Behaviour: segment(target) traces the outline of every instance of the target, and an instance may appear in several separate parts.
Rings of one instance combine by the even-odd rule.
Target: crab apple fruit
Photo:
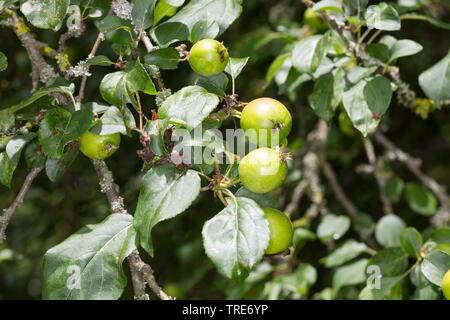
[[[241,183],[249,190],[255,193],[266,193],[274,190],[282,185],[286,177],[287,171],[287,166],[285,162],[282,158],[282,154],[278,151],[270,148],[260,148],[252,151],[243,158],[240,163],[238,169]]]
[[[108,158],[116,152],[120,145],[121,137],[119,133],[115,133],[107,135],[99,135],[88,131],[83,134],[80,139],[80,149],[83,154],[89,158],[99,160]]]
[[[228,51],[224,45],[216,40],[212,39],[203,39],[194,44],[190,51],[189,58],[189,63],[192,69],[197,73],[204,76],[210,77],[218,74],[224,71],[229,59]]]
[[[248,137],[250,142],[257,144],[262,147],[269,147],[279,145],[289,134],[292,128],[292,118],[288,109],[280,102],[271,98],[258,98],[247,104],[242,111],[240,121],[241,127],[245,132]]]

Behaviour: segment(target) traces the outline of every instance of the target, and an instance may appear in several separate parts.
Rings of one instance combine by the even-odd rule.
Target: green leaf
[[[153,39],[155,40],[160,47],[166,47],[175,42],[187,40],[189,37],[189,31],[188,27],[184,24],[179,22],[166,22],[153,29],[152,34]]]
[[[150,147],[153,153],[158,156],[164,156],[169,154],[165,146],[165,133],[169,125],[169,119],[157,119],[159,120],[148,121],[144,129],[148,135],[150,139]]]
[[[385,247],[392,247],[400,245],[400,235],[403,230],[406,226],[402,219],[397,216],[393,214],[389,214],[382,217],[378,222],[376,226],[375,233],[375,237],[378,243]]]
[[[178,65],[180,61],[180,56],[179,52],[175,49],[170,47],[171,48],[163,48],[155,50],[151,52],[145,56],[145,63],[151,65],[155,65],[164,70],[172,70],[177,69]]]
[[[279,206],[274,194],[273,193],[257,194],[250,191],[244,187],[241,187],[236,193],[235,195],[239,197],[243,197],[251,199],[257,203],[261,208],[278,208]]]
[[[346,216],[339,216],[332,214],[328,214],[323,217],[317,229],[317,234],[321,241],[336,240],[340,239],[348,230],[350,226],[350,219]]]
[[[439,228],[441,229],[437,229],[433,230],[430,236],[430,238],[433,242],[440,243],[450,243],[450,228]]]
[[[286,61],[291,57],[291,53],[286,53],[279,56],[273,61],[268,70],[266,74],[266,80],[267,82],[271,82],[272,80],[278,73],[282,68]]]
[[[46,158],[42,151],[40,144],[35,140],[30,143],[25,149],[24,153],[24,157],[26,161],[27,167],[30,171],[33,167],[34,168],[44,167],[45,165]]]
[[[176,7],[181,7],[185,2],[185,0],[165,0],[168,4],[173,6]]]
[[[243,58],[231,58],[230,56],[228,63],[225,68],[225,72],[229,74],[233,79],[235,79],[239,76],[243,69],[249,61],[249,57]]]
[[[225,91],[227,87],[229,81],[227,76],[223,73],[219,74],[211,77],[199,76],[195,83],[195,85],[199,86],[205,89],[209,92],[214,94],[218,96],[225,97],[226,95]]]
[[[344,92],[343,99],[344,107],[355,128],[356,128],[365,136],[374,131],[377,127],[381,118],[387,110],[391,102],[392,92],[390,81],[386,78],[382,76],[377,76],[370,79],[360,81],[348,91]]]
[[[85,300],[94,300],[117,299],[121,296],[127,281],[122,266],[124,260],[135,248],[135,232],[132,225],[133,219],[131,215],[125,214],[112,214],[99,224],[93,225],[88,225],[58,245],[47,251],[44,257],[43,268],[43,287],[42,294],[44,299]]]
[[[450,50],[444,58],[434,65],[420,74],[419,79],[419,84],[422,90],[423,90],[427,97],[435,101],[439,106],[443,100],[450,99],[450,90],[447,89],[450,87]]]
[[[358,256],[365,251],[367,247],[364,243],[358,242],[352,239],[346,241],[343,245],[334,250],[330,255],[321,259],[320,262],[324,264],[328,268],[332,268],[337,267],[349,261]]]
[[[316,234],[313,232],[307,229],[301,228],[296,228],[294,231],[293,240],[293,244],[295,248],[302,246],[305,242],[310,241],[316,240],[317,238]]]
[[[150,95],[155,95],[157,92],[155,87],[148,73],[139,61],[134,62],[131,66],[124,70],[108,74],[102,79],[100,86],[100,92],[104,100],[118,107],[121,107],[128,103],[135,103],[134,93],[141,91]]]
[[[75,160],[79,152],[78,146],[70,144],[65,148],[63,155],[58,159],[48,158],[45,164],[45,170],[48,177],[51,182],[56,182],[63,176],[65,172],[72,164]]]
[[[417,257],[420,255],[420,251],[423,243],[423,240],[421,235],[415,228],[409,227],[405,229],[401,232],[400,238],[400,242],[403,249],[409,256],[413,257]]]
[[[391,62],[401,57],[403,57],[413,55],[423,50],[422,46],[416,42],[412,40],[404,39],[405,40],[400,40],[395,43],[390,49],[391,55],[389,61],[390,62]]]
[[[358,12],[360,12],[364,10],[367,6],[369,1],[367,0],[345,0],[344,3],[348,4],[350,7],[354,9]]]
[[[380,286],[378,287],[371,288],[367,286],[360,292],[359,299],[362,300],[383,300],[387,296],[391,294],[397,284],[398,285],[405,278],[408,273],[407,271],[403,274],[398,276],[392,277],[382,277],[380,280]]]
[[[408,265],[408,257],[406,253],[402,249],[398,247],[393,247],[391,248],[384,249],[376,253],[369,261],[367,265],[370,266],[374,266],[378,267],[380,272],[383,277],[387,277],[396,276],[402,273],[407,269]]]
[[[323,35],[315,35],[305,38],[296,44],[293,50],[291,59],[293,65],[296,69],[302,73],[313,73],[319,66],[323,58],[325,57],[331,43],[330,38],[330,33],[328,32]]]
[[[71,114],[69,111],[61,108],[56,108],[47,112],[42,121],[39,130],[39,141],[42,146],[44,153],[51,158],[57,159],[61,157],[64,151],[65,146],[70,142],[76,140],[90,128],[93,118],[92,111],[88,108],[84,108]]]
[[[182,174],[177,172],[177,169],[171,165],[163,165],[152,168],[146,173],[142,179],[141,186],[135,217],[134,225],[139,237],[139,244],[151,255],[153,255],[153,245],[151,237],[151,232],[154,226],[160,222],[174,217],[186,210],[197,197],[200,192],[200,178],[196,171],[190,170]]]
[[[217,35],[222,34],[234,21],[241,13],[242,9],[242,0],[191,0],[179,11],[172,17],[155,28],[152,33],[153,38],[161,45],[168,45],[174,41],[181,41],[188,40],[191,31],[192,31],[195,24],[202,20],[213,21],[219,26],[219,31]],[[168,33],[167,26],[176,22],[179,26],[176,28],[180,28],[180,25],[184,25],[187,32],[180,33],[176,32]],[[161,40],[161,35],[165,34],[173,39]]]
[[[6,151],[1,153],[0,154],[0,183],[9,188],[10,188],[13,175],[16,168],[19,162],[22,151],[26,144],[30,141],[35,137],[35,133],[29,133],[14,138],[9,141],[6,147]]]
[[[163,18],[173,16],[177,11],[177,7],[170,4],[169,3],[168,1],[164,0],[159,0],[156,5],[154,11],[153,25],[155,25],[159,23]]]
[[[437,200],[433,194],[420,184],[416,183],[407,183],[405,189],[405,198],[410,208],[415,212],[426,216],[430,216],[434,215],[437,211],[437,207],[438,205]]]
[[[101,135],[106,135],[116,133],[120,133],[125,135],[129,132],[127,125],[125,121],[126,118],[132,118],[133,116],[128,108],[123,108],[123,111],[119,110],[120,109],[114,106],[110,106],[102,116],[99,121],[94,127],[89,130],[92,132]]]
[[[368,260],[366,259],[361,259],[353,263],[339,268],[334,272],[332,283],[333,287],[333,291],[336,295],[340,289],[345,286],[349,286],[356,285],[362,283],[366,281],[366,274],[365,272]]]
[[[401,26],[400,16],[396,10],[391,6],[383,2],[376,5],[372,5],[368,7],[365,13],[365,17],[368,28],[372,28],[380,30],[393,31],[400,30]]]
[[[131,37],[132,31],[132,26],[130,22],[113,15],[114,16],[107,16],[101,20],[95,23],[100,32],[107,34],[121,29],[129,33]]]
[[[65,95],[69,97],[75,104],[73,94],[75,87],[72,83],[68,86],[54,86],[46,87],[34,92],[32,95],[19,103],[3,111],[9,110],[8,113],[19,111],[27,107],[33,105],[37,101],[42,98],[47,97],[53,93],[60,93]],[[0,114],[0,121],[2,116]]]
[[[0,51],[0,72],[6,70],[8,66],[8,60],[6,56]]]
[[[437,244],[433,249],[435,251],[439,251],[444,253],[450,256],[450,243],[439,243],[441,244]]]
[[[317,271],[312,265],[305,263],[301,263],[298,267],[294,272],[285,274],[280,274],[276,275],[271,283],[276,285],[282,289],[283,293],[283,297],[287,292],[292,293],[296,297],[301,296],[305,296],[308,294],[309,290],[316,282],[318,277]],[[270,292],[268,295],[268,299],[275,299],[274,292]]]
[[[219,98],[215,95],[210,93],[200,86],[189,86],[182,89],[165,100],[161,107],[158,109],[158,114],[162,119],[167,118],[178,123],[191,130],[201,124],[202,121],[215,109],[219,102]]]
[[[322,0],[318,2],[313,5],[312,10],[316,12],[323,11],[330,11],[338,13],[343,13],[342,2],[341,2],[334,0]]]
[[[0,110],[0,130],[6,131],[11,128],[14,124],[15,122],[15,118],[14,113],[12,108],[6,108],[8,109]]]
[[[326,121],[331,120],[335,113],[335,111],[341,101],[345,86],[345,74],[344,70],[339,68],[332,72],[323,75],[316,80],[313,91],[309,96],[308,99],[310,105],[317,115],[322,119]]]
[[[30,23],[34,26],[38,28],[47,29],[51,29],[54,31],[58,31],[61,27],[69,6],[71,0],[44,0],[36,1],[28,0],[23,2],[20,8],[21,11]]]
[[[369,55],[384,62],[390,61],[389,60],[391,56],[391,52],[388,46],[382,43],[373,43],[366,45],[364,49]]]
[[[156,0],[134,0],[133,3],[132,16],[132,20],[134,24],[138,30],[144,30],[152,26],[153,18],[153,13],[155,6]]]
[[[404,186],[405,185],[403,181],[403,180],[396,176],[394,176],[388,180],[385,185],[383,189],[383,191],[390,200],[394,203],[396,203],[400,201],[403,192]]]
[[[220,31],[220,29],[218,23],[213,20],[210,19],[206,20],[202,20],[197,22],[192,28],[190,35],[190,42],[195,43],[203,39],[212,39],[216,38]]]
[[[91,66],[110,66],[116,64],[113,62],[107,57],[103,55],[99,55],[87,60],[86,65]]]
[[[237,281],[241,281],[246,278],[251,269],[263,256],[269,242],[270,233],[268,223],[265,218],[262,210],[252,199],[237,197],[234,202],[230,200],[229,205],[214,217],[206,222],[202,231],[204,247],[207,254],[222,274]]]
[[[31,132],[26,134],[15,136],[14,138],[10,140],[6,146],[6,153],[9,159],[12,159],[17,156],[20,157],[20,154],[22,150],[28,142],[29,142],[36,137],[36,133]]]
[[[431,16],[428,16],[415,13],[406,13],[408,14],[403,14],[401,17],[402,20],[413,20],[426,21],[435,26],[443,29],[450,30],[450,23],[444,22]]]
[[[442,284],[442,280],[445,274],[449,270],[450,262],[450,255],[439,251],[432,251],[426,256],[421,265],[421,270],[423,275],[432,283],[440,287]]]

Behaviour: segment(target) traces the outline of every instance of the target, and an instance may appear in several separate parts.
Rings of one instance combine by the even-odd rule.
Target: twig
[[[29,30],[22,18],[18,16],[16,12],[9,10],[9,18],[1,22],[2,25],[12,28],[26,50],[32,64],[32,70],[33,89],[36,90],[40,81],[46,84],[50,84],[57,76],[57,74],[52,66],[47,63],[40,52],[41,44],[35,40],[33,34]]]
[[[156,281],[154,276],[154,272],[151,266],[142,261],[137,251],[134,251],[129,257],[130,264],[135,268],[141,272],[145,281],[153,292],[162,300],[172,300],[174,299],[164,292]]]
[[[373,169],[373,173],[379,189],[380,198],[383,206],[383,212],[386,214],[394,214],[393,208],[391,202],[388,198],[384,192],[384,187],[386,183],[386,178],[383,174],[383,164],[381,160],[377,160],[375,153],[374,146],[369,138],[363,138],[364,145],[368,160]]]
[[[291,200],[284,211],[288,216],[292,216],[298,209],[300,205],[300,202],[308,185],[307,181],[303,179],[297,184],[292,194]]]
[[[3,214],[0,218],[0,244],[6,240],[6,230],[11,219],[17,208],[23,203],[24,199],[32,184],[32,183],[42,170],[42,167],[36,167],[31,170],[28,174],[19,192],[10,207],[5,210]]]
[[[335,173],[330,165],[327,161],[323,161],[322,166],[323,172],[333,191],[336,197],[336,198],[352,219],[356,217],[359,211],[353,203],[347,196],[343,189],[339,183]]]
[[[420,168],[421,164],[421,160],[413,157],[408,154],[399,148],[384,135],[378,131],[374,135],[375,141],[388,150],[393,155],[394,159],[404,164],[427,188],[433,192],[438,199],[440,203],[440,205],[448,211],[450,207],[450,198],[447,193],[445,188],[432,178],[424,173]]]
[[[86,73],[82,78],[77,99],[77,102],[80,103],[84,99],[86,86],[88,77]],[[95,56],[100,46],[100,45],[104,39],[104,33],[100,32],[97,37],[95,41],[91,51],[89,55],[89,57],[91,57]],[[88,70],[89,72],[89,66],[88,68],[87,72]]]

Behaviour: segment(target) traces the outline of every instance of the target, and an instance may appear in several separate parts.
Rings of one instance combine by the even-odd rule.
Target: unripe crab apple
[[[212,39],[203,39],[194,44],[190,51],[189,58],[189,63],[192,69],[197,73],[204,76],[210,77],[218,74],[224,71],[229,59],[228,49],[221,43],[216,40]]]
[[[276,209],[270,208],[265,208],[263,209],[265,217],[269,224],[270,236],[269,244],[265,252],[266,255],[273,255],[281,253],[287,250],[292,243],[293,235],[293,227],[291,222],[288,216],[284,213]]]
[[[442,289],[444,296],[447,300],[450,300],[450,269],[449,269],[444,276],[442,282]]]
[[[327,24],[324,20],[320,18],[316,12],[311,8],[307,8],[304,13],[304,22],[311,28],[317,31],[322,31],[326,29],[327,28]]]
[[[252,101],[245,106],[241,114],[240,123],[242,128],[251,142],[263,147],[269,147],[278,145],[287,138],[292,128],[292,118],[288,109],[280,102],[271,98],[259,98]]]
[[[282,185],[286,177],[287,171],[287,166],[283,158],[283,156],[279,151],[269,148],[260,148],[249,152],[241,161],[238,168],[240,180],[244,187],[255,193],[266,193],[274,190]]]
[[[115,133],[107,135],[99,135],[88,131],[81,136],[80,140],[80,150],[83,154],[89,158],[94,159],[102,160],[108,158],[116,152],[120,145],[121,137],[119,133]]]

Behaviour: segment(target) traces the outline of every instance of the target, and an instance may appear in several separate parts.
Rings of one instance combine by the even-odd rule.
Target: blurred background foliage
[[[324,267],[318,260],[327,254],[327,246],[306,232],[303,239],[310,237],[312,241],[297,243],[296,252],[287,259],[278,257],[266,258],[243,284],[238,285],[219,275],[203,251],[200,232],[204,222],[221,210],[220,201],[211,199],[211,193],[204,193],[187,212],[172,220],[160,224],[154,229],[155,259],[146,257],[155,270],[158,280],[170,294],[180,299],[265,298],[307,298],[326,299],[331,297],[330,285],[334,270]],[[100,191],[96,175],[88,159],[80,155],[73,165],[57,183],[51,183],[43,174],[35,181],[24,203],[16,213],[10,225],[6,244],[0,247],[0,299],[40,299],[40,282],[41,260],[47,249],[59,243],[85,224],[100,222],[110,213],[107,203]],[[296,125],[289,138],[291,151],[296,151],[319,120],[307,103],[307,97],[313,86],[306,85],[299,89],[292,100],[280,94],[277,86],[266,82],[265,75],[271,63],[287,43],[301,36],[299,32],[305,7],[299,0],[245,0],[243,14],[221,38],[229,49],[232,57],[251,57],[236,85],[241,100],[248,101],[259,96],[270,96],[285,102],[293,113]],[[424,171],[444,185],[450,185],[450,114],[448,107],[429,114],[426,119],[397,104],[394,98],[388,114],[383,118],[382,127],[388,128],[387,135],[401,148],[422,159]],[[367,162],[359,134],[348,135],[341,131],[337,117],[332,121],[328,150],[328,158],[350,198],[375,221],[383,216],[376,183],[372,176],[356,174],[355,167]],[[402,78],[421,96],[417,80],[418,75],[442,58],[450,48],[449,31],[437,28],[425,22],[403,21],[401,31],[392,34],[399,39],[413,39],[425,48],[422,52],[399,62]],[[30,91],[30,63],[24,50],[11,30],[0,29],[1,48],[9,60],[9,68],[0,75],[0,106],[5,107],[27,97]],[[124,138],[121,149],[107,161],[123,193],[127,208],[133,213],[138,196],[141,173],[141,161],[135,152],[140,148],[138,138]],[[94,25],[90,25],[83,38],[70,40],[68,53],[72,64],[86,57],[97,34]],[[162,72],[167,86],[174,91],[194,81],[190,67],[186,64],[176,71]],[[11,191],[0,185],[0,208],[8,207],[26,176],[26,167],[23,160],[15,175]],[[404,202],[395,205],[395,211],[406,223],[423,232],[429,225],[429,218],[412,213]],[[110,70],[96,67],[88,83],[87,101],[102,101],[97,88],[101,79]],[[429,1],[440,20],[450,22],[450,1]],[[277,196],[282,208],[294,189],[296,172],[292,171],[288,182]],[[41,30],[36,37],[55,47],[59,34]],[[338,298],[356,298],[359,292],[353,286],[340,291]],[[344,211],[335,201],[331,192],[327,190],[328,207],[334,212]],[[400,166],[394,170],[405,181],[414,181],[413,177]],[[114,59],[114,53],[104,44],[98,52]],[[292,218],[301,217],[308,206],[305,200]],[[133,298],[129,287],[122,298]],[[150,98],[145,102],[147,106],[156,106]],[[345,238],[354,236],[350,231]],[[313,224],[310,230],[315,230],[317,226]]]

